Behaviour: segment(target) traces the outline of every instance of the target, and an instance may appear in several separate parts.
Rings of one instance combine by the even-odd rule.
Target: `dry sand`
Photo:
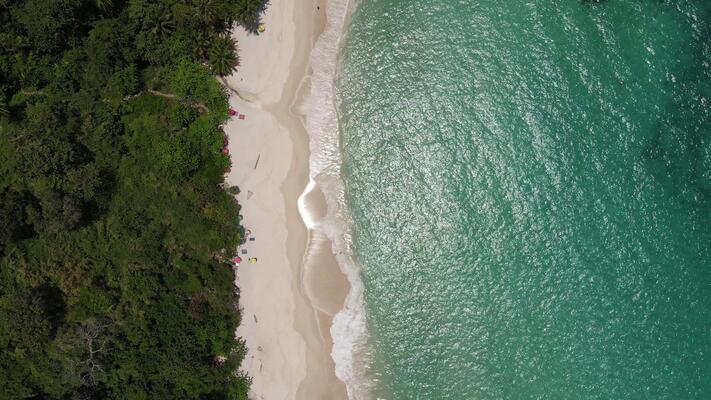
[[[342,307],[348,288],[347,280],[340,272],[330,249],[330,242],[318,233],[309,233],[298,211],[297,200],[308,183],[308,137],[302,120],[308,105],[309,59],[311,48],[324,26],[325,7],[322,0],[272,0],[264,18],[266,31],[257,36],[238,28],[232,34],[238,42],[241,65],[236,73],[225,80],[233,90],[229,105],[245,116],[244,120],[234,117],[225,125],[232,162],[232,172],[227,175],[227,183],[241,187],[241,192],[237,197],[242,206],[243,223],[255,240],[247,242],[240,250],[243,260],[236,275],[243,320],[236,334],[246,341],[248,352],[242,368],[253,378],[250,398],[270,400],[283,399],[334,400],[347,398],[344,384],[336,378],[331,353],[332,343],[329,331],[333,315]],[[326,213],[321,192],[313,191],[305,196],[306,207],[317,216]],[[252,257],[258,258],[256,265],[246,261]]]

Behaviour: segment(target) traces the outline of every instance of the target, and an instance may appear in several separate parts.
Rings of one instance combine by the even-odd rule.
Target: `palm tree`
[[[211,47],[213,36],[209,31],[200,30],[196,32],[193,38],[194,48],[195,54],[199,57],[204,59],[208,58],[208,53]]]
[[[2,100],[0,100],[0,117],[1,117],[9,115],[9,110],[6,105],[6,103]]]
[[[212,42],[210,48],[208,61],[212,67],[214,73],[220,76],[225,76],[231,74],[239,64],[239,58],[236,52],[237,48],[236,42],[232,37],[226,36],[217,36]]]
[[[217,0],[193,0],[192,3],[196,8],[199,14],[210,24],[214,22],[218,15],[219,11],[219,6]]]
[[[155,15],[150,20],[150,24],[152,25],[151,32],[158,37],[162,38],[168,35],[173,32],[175,25],[173,21],[172,15],[168,12],[164,12],[159,15]]]
[[[104,12],[112,8],[114,4],[113,0],[95,0],[95,3],[98,9]]]
[[[251,32],[257,34],[261,16],[261,15],[265,10],[270,1],[266,0],[243,0],[238,3],[235,11],[236,21],[246,29]]]

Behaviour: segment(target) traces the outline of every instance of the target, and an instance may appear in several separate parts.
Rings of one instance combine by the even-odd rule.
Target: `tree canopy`
[[[226,34],[235,22],[253,29],[265,7],[265,0],[0,0],[0,225],[0,386],[0,399],[245,399],[250,379],[238,372],[245,346],[234,335],[239,320],[230,259],[242,238],[238,203],[224,190],[223,173],[230,160],[220,151],[225,137],[220,127],[227,115],[227,95],[213,75],[229,75],[238,65],[235,42]]]

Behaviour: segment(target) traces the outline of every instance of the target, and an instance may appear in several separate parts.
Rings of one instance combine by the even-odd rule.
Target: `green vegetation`
[[[0,263],[0,399],[245,399],[250,379],[236,372],[244,355],[244,345],[233,337],[239,318],[228,259],[242,238],[238,204],[223,189],[223,172],[230,162],[220,151],[225,137],[220,127],[227,114],[226,94],[212,74],[231,74],[239,61],[226,31],[235,21],[253,29],[264,6],[264,0],[0,0]]]

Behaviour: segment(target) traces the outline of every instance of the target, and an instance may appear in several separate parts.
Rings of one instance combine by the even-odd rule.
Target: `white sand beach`
[[[349,286],[324,240],[309,240],[309,233],[298,211],[297,200],[308,183],[308,137],[302,121],[307,104],[310,50],[315,40],[323,29],[325,14],[323,0],[309,1],[272,0],[264,18],[266,31],[254,36],[237,27],[233,34],[238,43],[241,65],[236,73],[226,79],[226,83],[238,93],[231,93],[230,104],[244,119],[235,116],[225,125],[233,165],[226,182],[240,187],[241,192],[237,197],[242,206],[243,224],[253,237],[239,250],[243,259],[236,276],[243,316],[237,335],[245,340],[248,350],[242,369],[253,378],[250,399],[347,399],[345,385],[336,378],[330,353],[332,346],[329,330],[333,316],[342,306]],[[316,214],[325,212],[325,205],[316,191],[307,196],[308,208]],[[256,256],[256,265],[247,261]],[[312,248],[305,257],[310,242]]]

